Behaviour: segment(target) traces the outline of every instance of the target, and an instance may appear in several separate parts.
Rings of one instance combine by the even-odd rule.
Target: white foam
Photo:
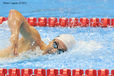
[[[76,43],[76,47],[73,48],[72,53],[79,52],[83,54],[89,54],[95,51],[97,51],[101,49],[102,47],[103,49],[103,45],[101,43],[91,40],[89,41],[77,41]]]
[[[19,56],[12,58],[0,58],[0,62],[1,60],[2,62],[1,61],[0,64],[9,63],[11,63],[19,61],[28,59],[37,58],[37,57],[42,55],[42,52],[38,46],[36,49],[37,50],[31,51],[33,50],[29,50],[26,52],[22,52],[24,53],[19,54]]]

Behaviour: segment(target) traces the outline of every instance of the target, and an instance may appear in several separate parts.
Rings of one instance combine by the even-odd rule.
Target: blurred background
[[[15,9],[21,12],[24,16],[29,17],[31,16],[36,17],[53,17],[51,16],[58,17],[79,17],[77,18],[84,17],[88,17],[86,18],[95,17],[106,17],[113,18],[114,16],[114,0],[0,0],[0,16],[3,16],[7,17],[9,12],[11,9]]]

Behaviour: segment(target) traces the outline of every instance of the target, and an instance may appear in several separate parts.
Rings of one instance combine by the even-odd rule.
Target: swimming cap
[[[75,44],[76,43],[75,39],[72,35],[68,34],[62,34],[58,36],[54,39],[59,39],[60,40],[64,43],[67,48],[67,49],[71,49]]]

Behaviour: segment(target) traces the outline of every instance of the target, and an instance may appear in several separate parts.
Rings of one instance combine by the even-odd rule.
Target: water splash
[[[64,68],[68,68],[72,69],[77,68],[86,69],[90,68],[97,69],[105,68],[109,69],[109,70],[114,68],[113,66],[114,64],[114,55],[113,57],[114,51],[113,53],[114,47],[113,49],[114,43],[114,28],[89,28],[91,27],[85,28],[61,28],[57,27],[57,28],[40,27],[36,27],[36,28],[39,32],[43,40],[48,44],[48,42],[52,40],[57,36],[61,34],[70,34],[74,36],[76,40],[76,44],[74,48],[70,49],[66,52],[65,53],[52,55],[53,54],[41,55],[43,54],[36,52],[38,51],[31,51],[31,50],[25,53],[24,53],[17,57],[12,59],[0,59],[0,63],[1,65],[0,67],[9,68],[34,68],[46,68],[44,69],[51,68],[57,68],[59,69]],[[0,32],[3,31],[5,32],[0,33],[0,46],[4,47],[4,49],[6,45],[10,45],[11,44],[7,44],[4,46],[2,46],[3,42],[8,42],[8,38],[10,38],[10,34],[9,30],[6,30],[2,28],[1,30],[0,28]],[[8,35],[5,35],[6,34]]]

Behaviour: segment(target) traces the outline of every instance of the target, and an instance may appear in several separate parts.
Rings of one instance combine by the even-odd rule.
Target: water
[[[110,69],[108,70],[114,69],[114,43],[114,28],[89,28],[91,27],[85,28],[62,28],[36,27],[36,28],[39,32],[40,33],[42,38],[45,42],[46,44],[57,36],[61,34],[71,34],[75,37],[76,41],[76,45],[72,50],[68,50],[68,51],[62,54],[58,55],[41,55],[41,52],[37,51],[39,50],[38,48],[33,52],[29,51],[26,53],[22,54],[18,57],[14,58],[11,59],[11,58],[0,59],[0,67],[7,68],[21,68],[19,69],[26,68],[44,68],[46,69],[51,68],[55,68],[59,69],[61,68],[65,68],[76,69],[74,68],[87,69],[91,68],[94,69],[100,69],[105,68]],[[45,0],[39,1],[35,0],[32,2],[27,0],[23,0],[23,2],[28,2],[25,4],[4,4],[2,3],[6,0],[2,0],[1,2],[0,0],[0,16],[4,16],[7,17],[10,9],[15,9],[19,11],[26,17],[48,17],[46,18],[51,17],[53,16],[58,18],[61,17],[79,17],[77,18],[84,17],[90,18],[95,17],[101,18],[103,17],[114,18],[114,13],[113,15],[114,9],[114,1],[112,0],[93,0],[95,1],[87,0],[76,0],[78,1],[72,0]],[[11,34],[9,29],[8,28],[6,23],[5,23],[1,25],[3,27],[0,27],[0,49],[2,49],[8,47],[10,44],[9,39]],[[7,0],[8,2],[12,0]],[[14,0],[15,3],[16,0]]]

